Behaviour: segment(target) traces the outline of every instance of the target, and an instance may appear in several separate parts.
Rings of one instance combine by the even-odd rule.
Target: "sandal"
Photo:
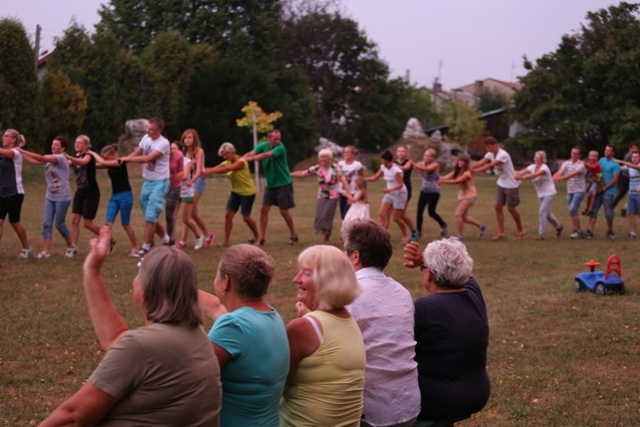
[[[296,235],[293,236],[289,238],[289,245],[291,245],[291,246],[299,242],[299,238],[296,233]],[[262,245],[262,240],[261,243]]]
[[[44,251],[42,251],[36,255],[36,258],[39,259],[46,259],[50,258],[51,254],[43,250]]]

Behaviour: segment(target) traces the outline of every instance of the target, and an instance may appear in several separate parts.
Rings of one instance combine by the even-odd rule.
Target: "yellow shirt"
[[[361,333],[354,318],[343,319],[322,311],[315,311],[306,315],[318,320],[322,326],[323,340],[316,352],[301,361],[288,389],[284,393],[280,409],[280,426],[359,426],[362,413],[364,384],[364,372],[366,361],[365,349]]]
[[[231,183],[232,189],[231,191],[241,196],[250,196],[256,194],[256,189],[250,174],[247,160],[240,158],[243,163],[243,167],[241,169],[234,171],[230,171],[225,174]],[[230,161],[226,160],[221,163],[222,166],[227,167],[232,164]]]

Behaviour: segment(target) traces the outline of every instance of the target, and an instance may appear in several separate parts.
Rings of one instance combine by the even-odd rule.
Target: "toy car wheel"
[[[576,280],[573,288],[575,292],[580,292],[584,291],[584,286],[580,281]]]
[[[595,288],[595,294],[599,296],[604,296],[605,294],[605,289],[604,285],[600,283],[601,284],[597,284]]]

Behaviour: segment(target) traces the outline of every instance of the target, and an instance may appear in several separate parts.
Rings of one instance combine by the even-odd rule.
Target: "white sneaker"
[[[23,248],[18,256],[18,258],[25,259],[29,258],[32,253],[32,248],[30,247],[28,248]]]
[[[73,258],[77,253],[77,246],[75,245],[72,246],[67,248],[65,253],[64,256],[66,258]]]
[[[195,243],[194,248],[196,250],[198,250],[202,248],[204,244],[204,237],[202,234],[201,236],[195,239]]]
[[[39,259],[46,259],[50,258],[51,254],[45,251],[42,251],[36,255],[36,258]]]

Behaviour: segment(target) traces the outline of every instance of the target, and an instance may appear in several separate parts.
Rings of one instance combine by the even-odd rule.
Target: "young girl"
[[[170,187],[166,197],[165,211],[166,225],[166,232],[170,239],[169,244],[170,246],[174,244],[174,240],[175,220],[179,203],[183,176],[183,170],[184,164],[182,151],[177,143],[173,142],[171,145],[170,156]]]
[[[427,148],[424,153],[423,161],[415,164],[414,167],[422,173],[422,184],[418,202],[416,228],[420,237],[422,234],[423,214],[426,207],[428,207],[428,215],[432,218],[440,225],[440,236],[444,237],[447,233],[447,225],[436,210],[440,196],[440,186],[437,182],[439,178],[439,165],[436,160],[437,158],[437,152],[432,148]]]
[[[476,203],[477,193],[472,172],[469,167],[470,159],[469,155],[465,154],[459,154],[456,165],[453,171],[438,180],[438,184],[458,184],[458,205],[455,214],[458,232],[458,239],[463,240],[463,233],[464,223],[470,224],[478,227],[478,236],[482,237],[486,228],[487,227],[468,215],[468,211]]]
[[[344,218],[342,226],[343,227],[350,221],[356,219],[370,219],[369,202],[369,196],[367,190],[367,183],[364,177],[358,177],[355,184],[356,191],[354,195],[351,195],[348,189],[342,194],[348,198],[351,205]]]
[[[105,224],[111,228],[117,216],[120,211],[121,225],[129,238],[132,248],[129,256],[135,256],[139,250],[134,230],[130,223],[130,218],[133,206],[133,195],[129,180],[126,162],[118,159],[118,149],[117,144],[111,144],[104,147],[101,152],[102,157],[95,155],[97,161],[96,168],[107,168],[107,172],[111,181],[112,189],[112,194],[108,202],[107,211],[105,217]],[[115,243],[115,239],[111,238],[111,251]]]
[[[183,226],[181,239],[176,245],[177,248],[183,249],[187,247],[187,241],[189,230],[193,232],[196,237],[196,241],[195,250],[202,248],[202,235],[199,234],[197,225],[193,218],[194,194],[194,184],[193,179],[194,171],[197,166],[186,154],[183,158],[183,174],[180,195],[180,200],[176,212],[182,207]]]

